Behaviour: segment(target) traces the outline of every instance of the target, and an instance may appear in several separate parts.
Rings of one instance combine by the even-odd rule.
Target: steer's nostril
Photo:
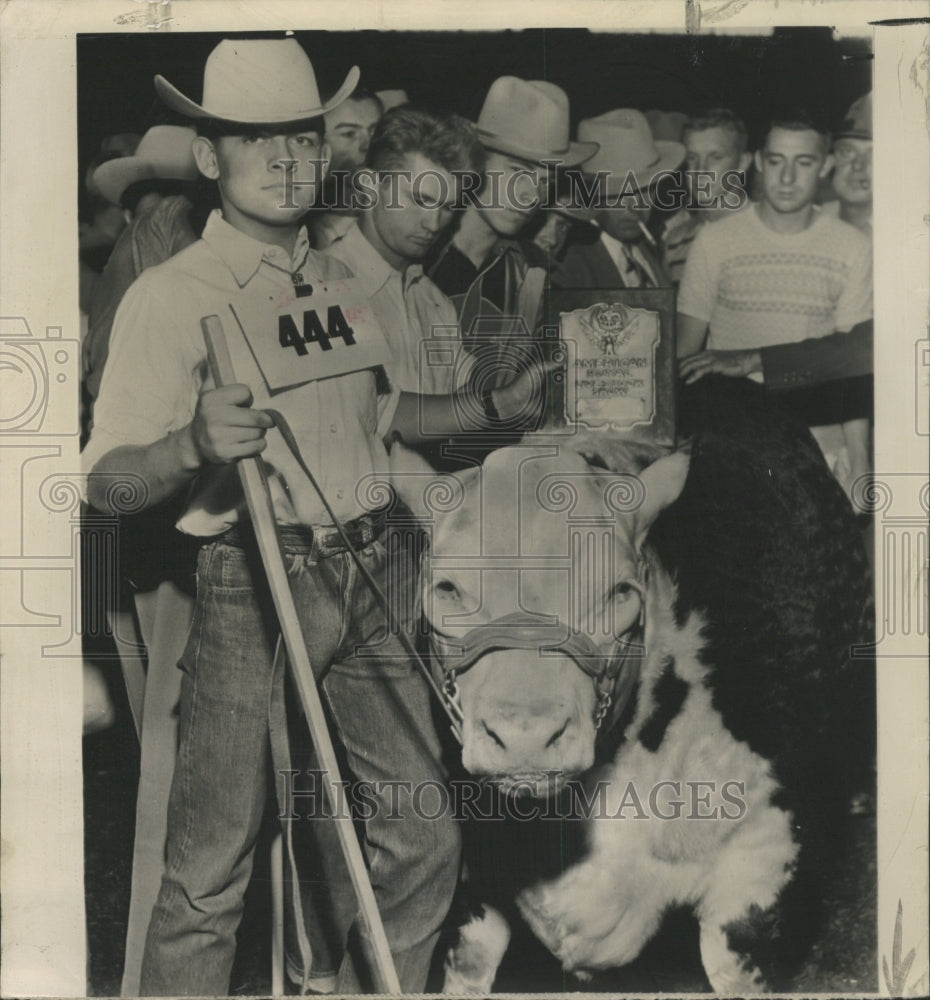
[[[496,732],[488,726],[486,722],[482,721],[482,725],[486,734],[502,749],[506,749],[506,745]]]
[[[565,732],[568,727],[570,719],[566,719],[559,729],[552,735],[546,743],[546,748],[554,746],[559,740]]]

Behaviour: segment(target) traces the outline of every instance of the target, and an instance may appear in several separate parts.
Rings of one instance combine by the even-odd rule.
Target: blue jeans
[[[272,656],[278,629],[259,560],[253,551],[218,542],[205,545],[199,557],[197,603],[182,667],[179,753],[170,795],[165,873],[148,930],[141,979],[142,995],[226,995],[245,892],[251,872],[253,852],[274,773],[291,770],[286,727],[284,671]],[[444,780],[427,687],[395,637],[387,637],[384,616],[346,552],[323,558],[304,542],[284,536],[283,549],[295,601],[315,676],[325,676],[324,692],[355,779],[367,782]],[[459,873],[460,839],[452,817],[420,818],[408,807],[399,822],[385,803],[365,820],[364,843],[378,906],[404,992],[422,992],[440,927],[448,911]],[[388,571],[384,545],[377,541],[359,553],[376,580],[384,584]],[[351,957],[345,957],[336,992],[355,992],[361,979]]]

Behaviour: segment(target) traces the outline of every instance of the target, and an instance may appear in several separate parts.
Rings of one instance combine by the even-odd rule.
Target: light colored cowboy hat
[[[655,109],[648,110],[644,113],[649,125],[654,140],[671,141],[681,141],[684,127],[688,117],[685,113],[678,111],[667,111]]]
[[[543,206],[547,212],[562,216],[575,223],[592,224],[596,214],[595,209],[577,204],[572,200],[571,195],[560,195],[550,204]]]
[[[198,172],[191,148],[196,132],[192,127],[161,125],[150,128],[141,139],[134,155],[120,157],[101,164],[93,174],[94,184],[110,202],[117,204],[127,188],[135,182],[154,178],[187,181],[195,181],[198,177]]]
[[[642,112],[632,109],[617,109],[579,123],[578,132],[579,139],[596,141],[600,151],[585,164],[584,172],[590,174],[608,171],[607,191],[615,191],[624,187],[627,177],[632,174],[637,190],[647,190],[658,174],[679,167],[685,158],[686,148],[680,141],[654,140],[648,121]]]
[[[355,89],[360,75],[358,67],[352,67],[342,87],[326,103],[321,100],[314,72],[307,54],[294,37],[278,39],[223,40],[211,52],[205,64],[202,103],[198,104],[184,95],[159,74],[155,78],[155,89],[163,101],[172,109],[188,117],[213,119],[237,124],[282,125],[317,117],[339,105]]]
[[[872,93],[869,92],[854,102],[850,107],[840,128],[835,135],[834,139],[849,138],[872,140]]]
[[[486,149],[512,155],[520,159],[535,163],[552,160],[563,166],[578,166],[597,152],[596,142],[570,142],[569,103],[566,93],[559,87],[546,81],[525,81],[510,75],[496,79],[489,89],[476,124],[477,138]]]

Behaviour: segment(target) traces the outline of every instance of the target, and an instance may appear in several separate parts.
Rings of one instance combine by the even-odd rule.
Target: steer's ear
[[[639,475],[644,492],[643,502],[634,515],[635,542],[637,549],[642,545],[650,528],[660,513],[677,499],[681,493],[689,470],[690,456],[687,451],[680,450],[658,460],[643,470]]]

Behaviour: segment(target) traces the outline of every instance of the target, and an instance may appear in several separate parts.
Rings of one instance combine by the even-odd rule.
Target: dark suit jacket
[[[625,288],[624,280],[599,235],[592,241],[576,242],[570,245],[561,263],[553,270],[551,279],[554,286],[564,288]],[[672,287],[672,283],[658,256],[647,243],[641,242],[637,245],[659,282],[658,287]]]
[[[871,375],[873,371],[873,321],[868,321],[858,325],[848,332],[831,334],[820,338],[813,338],[797,342],[765,347],[760,350],[765,386],[771,389],[788,389],[808,386],[838,379]]]

